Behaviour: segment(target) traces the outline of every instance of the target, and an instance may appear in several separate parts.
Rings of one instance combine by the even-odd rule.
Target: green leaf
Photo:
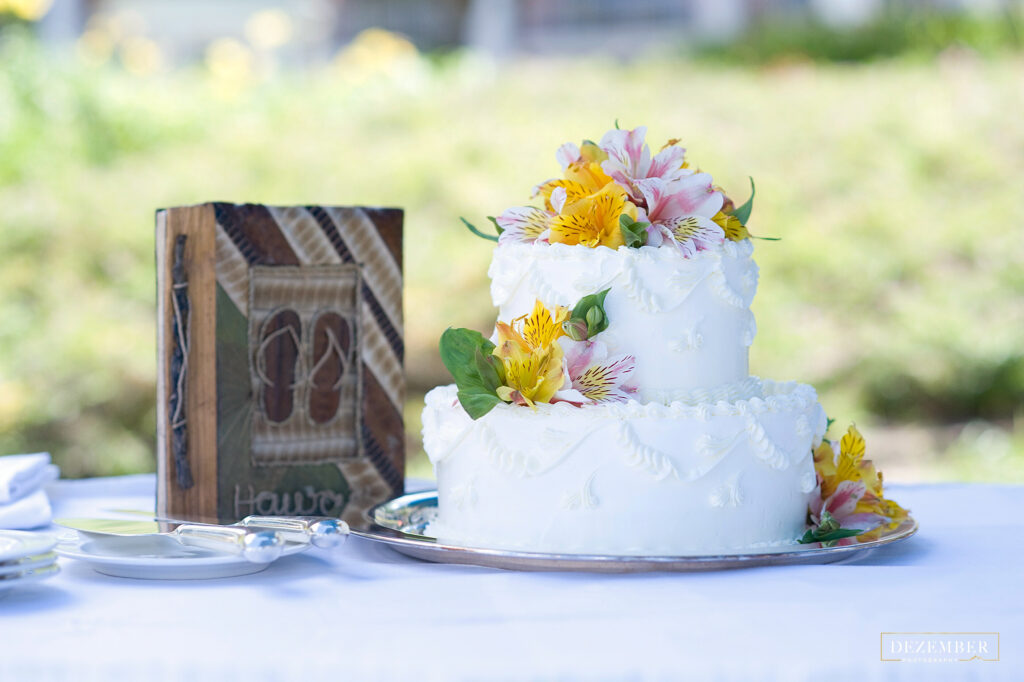
[[[494,226],[496,233],[500,236],[505,230],[497,221],[496,217],[492,216],[487,216],[487,218]]]
[[[742,205],[734,210],[732,214],[735,217],[745,226],[746,226],[753,208],[753,202],[756,192],[755,184],[751,176],[750,180],[751,188],[751,194],[747,201]]]
[[[865,531],[857,529],[845,529],[841,528],[830,532],[817,535],[817,540],[823,542],[833,541],[849,537],[853,537],[858,535]]]
[[[476,227],[462,216],[460,219],[467,228],[474,234],[484,239],[491,241],[498,242],[498,236],[489,235],[482,232]]]
[[[570,316],[569,323],[578,327],[586,326],[588,339],[608,328],[608,319],[603,307],[609,288],[604,291],[584,297],[576,304]]]
[[[820,542],[827,547],[834,546],[837,541],[844,538],[856,536],[864,532],[863,530],[843,528],[840,527],[840,522],[833,517],[828,511],[823,511],[818,527],[807,530],[797,542],[805,544]]]
[[[474,358],[477,351],[489,355],[494,349],[494,345],[479,332],[463,328],[448,328],[441,336],[439,348],[442,361],[453,376],[458,382],[459,377],[475,366]]]
[[[476,419],[490,411],[494,406],[503,402],[496,394],[496,389],[505,382],[504,368],[500,360],[492,355],[495,345],[478,332],[462,328],[449,328],[442,334],[439,346],[442,361],[454,378],[458,391],[458,399],[471,418]]]
[[[618,118],[616,118],[614,122],[614,126],[616,130],[619,130],[620,129],[619,122]]]
[[[496,357],[492,354],[484,355],[480,348],[477,348],[474,357],[474,363],[485,388],[490,392],[496,393],[497,388],[503,385],[505,380],[504,364]]]
[[[627,215],[620,215],[620,228],[626,247],[637,248],[646,244],[648,235],[646,229],[650,223],[642,222],[635,222]]]
[[[458,400],[470,417],[475,420],[483,416],[496,406],[504,402],[497,395],[478,392],[459,391],[457,394]]]
[[[812,529],[808,529],[798,540],[798,543],[803,544],[810,544],[818,541],[814,537]]]

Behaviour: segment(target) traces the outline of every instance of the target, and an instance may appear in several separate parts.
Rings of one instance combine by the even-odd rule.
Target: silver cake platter
[[[625,556],[540,553],[444,544],[426,534],[427,526],[437,513],[437,491],[427,491],[402,496],[367,510],[365,527],[352,529],[352,534],[386,545],[407,556],[438,563],[464,564],[523,571],[566,571],[612,573],[663,571],[686,572],[787,565],[825,564],[863,559],[877,548],[909,538],[918,530],[918,523],[910,517],[895,529],[886,531],[876,540],[835,547],[821,547],[816,544],[788,546],[758,553],[688,556]]]

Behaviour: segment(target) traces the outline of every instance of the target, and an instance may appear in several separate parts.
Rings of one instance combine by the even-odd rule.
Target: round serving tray
[[[876,540],[835,547],[821,547],[816,544],[789,546],[757,553],[689,556],[622,556],[540,553],[444,544],[425,534],[425,529],[437,512],[437,491],[428,491],[401,496],[367,510],[365,527],[352,529],[352,534],[386,545],[403,554],[430,562],[477,565],[496,568],[529,571],[573,571],[615,573],[662,571],[701,571],[782,565],[821,564],[862,559],[877,548],[908,538],[918,530],[917,522],[910,517],[895,529],[886,531]]]

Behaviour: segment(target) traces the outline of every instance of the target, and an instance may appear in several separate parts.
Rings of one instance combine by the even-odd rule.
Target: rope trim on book
[[[175,465],[177,484],[183,489],[190,489],[194,484],[188,459],[186,400],[190,338],[190,307],[188,295],[188,281],[184,261],[184,253],[187,235],[178,235],[175,242],[173,257],[171,298],[174,316],[172,322],[172,353],[170,367],[169,421],[171,432],[171,447]]]

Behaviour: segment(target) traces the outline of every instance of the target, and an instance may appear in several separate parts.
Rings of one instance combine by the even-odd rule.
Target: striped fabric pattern
[[[358,392],[353,433],[341,434],[338,427],[342,419],[324,425],[298,424],[269,425],[253,415],[253,463],[260,465],[335,461],[353,490],[352,503],[356,508],[403,490],[404,436],[402,413],[404,401],[401,228],[402,211],[394,209],[306,206],[280,207],[216,203],[216,279],[227,295],[250,322],[250,345],[259,335],[259,324],[271,313],[260,303],[251,311],[254,302],[293,301],[304,325],[323,300],[337,300],[337,287],[318,274],[346,267],[358,272],[352,302],[356,321]],[[330,448],[331,439],[336,439],[337,449]]]

